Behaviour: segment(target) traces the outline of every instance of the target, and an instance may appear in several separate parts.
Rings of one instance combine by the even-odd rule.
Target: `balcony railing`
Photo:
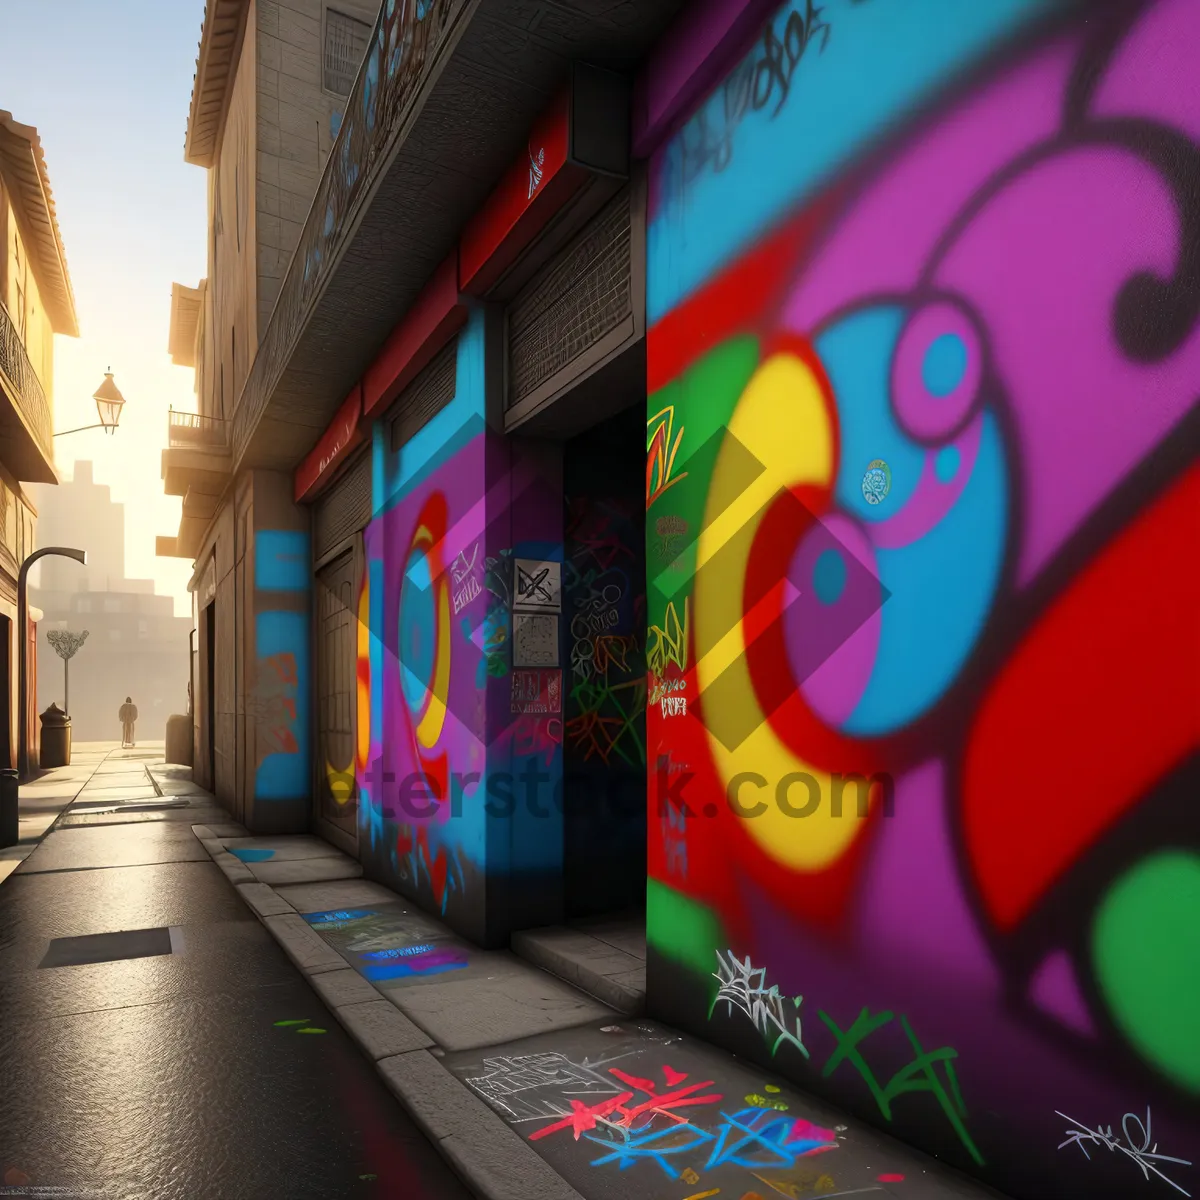
[[[431,65],[461,16],[471,8],[469,0],[411,0],[407,4],[388,1],[381,9],[340,126],[280,292],[231,422],[234,453],[243,454],[352,229],[381,174],[387,169]]]
[[[42,452],[49,463],[54,461],[51,412],[50,407],[38,376],[29,360],[23,340],[6,307],[0,302],[0,370],[14,401],[19,407]]]
[[[186,412],[179,412],[172,409],[169,413],[168,448],[173,449],[190,449],[228,451],[228,422],[222,418]]]

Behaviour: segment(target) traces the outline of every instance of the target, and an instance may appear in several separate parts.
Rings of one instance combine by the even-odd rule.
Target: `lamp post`
[[[121,412],[126,401],[113,381],[113,374],[111,370],[106,372],[105,377],[93,397],[96,402],[100,419],[99,423],[57,433],[52,436],[57,437],[102,427],[107,433],[114,433],[120,421]]]
[[[26,777],[29,771],[28,750],[28,658],[29,647],[28,624],[28,573],[33,564],[43,557],[53,555],[71,558],[83,565],[87,562],[87,551],[62,547],[47,547],[31,553],[20,566],[18,577],[18,635],[20,639],[19,664],[19,724],[18,769],[20,778]]]
[[[89,635],[89,630],[83,630],[81,634],[75,634],[65,630],[52,630],[47,633],[47,639],[64,663],[64,712],[69,715],[69,661],[79,650]]]

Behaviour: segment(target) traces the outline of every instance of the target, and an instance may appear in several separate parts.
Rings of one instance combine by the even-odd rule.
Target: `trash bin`
[[[167,719],[165,749],[165,761],[170,764],[191,766],[193,759],[193,724],[191,716],[181,715],[172,715]]]
[[[16,845],[19,840],[18,781],[18,771],[10,769],[0,769],[0,848]]]
[[[40,765],[42,769],[69,765],[71,757],[71,718],[53,702],[48,709],[40,715],[41,731]]]

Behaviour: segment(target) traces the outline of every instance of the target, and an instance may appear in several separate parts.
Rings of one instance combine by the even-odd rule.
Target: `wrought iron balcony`
[[[191,492],[219,495],[224,489],[230,474],[231,460],[228,433],[229,422],[219,417],[170,410],[168,425],[168,443],[162,454],[162,476],[165,494],[187,497]]]
[[[390,0],[382,5],[341,124],[269,322],[231,422],[231,444],[240,463],[255,436],[268,444],[256,456],[262,466],[283,446],[282,462],[290,466],[318,434],[329,414],[323,414],[313,428],[272,423],[268,434],[261,419],[344,249],[382,175],[388,172],[431,70],[449,51],[458,28],[475,8],[474,0],[421,0],[404,4]]]
[[[186,412],[178,412],[172,409],[169,413],[168,448],[173,449],[215,449],[224,453],[228,448],[228,422],[223,418]]]
[[[4,443],[2,453],[4,462],[20,482],[55,482],[51,409],[38,375],[28,357],[22,336],[5,306],[0,302],[0,386],[8,402],[0,411],[0,438]]]

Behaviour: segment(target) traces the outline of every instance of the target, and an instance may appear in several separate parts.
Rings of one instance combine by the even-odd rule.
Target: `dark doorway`
[[[15,766],[12,753],[12,722],[14,707],[13,701],[14,687],[12,664],[12,647],[11,643],[13,622],[6,616],[0,616],[0,677],[3,681],[2,714],[0,718],[0,766],[10,769]]]
[[[570,919],[644,908],[646,882],[646,641],[644,489],[644,406],[638,403],[564,444],[564,531],[563,611],[566,628],[566,697],[564,707],[564,863],[566,916]]]
[[[213,793],[217,792],[215,772],[216,754],[215,700],[216,624],[216,600],[205,608],[206,692],[206,718],[208,734],[207,762],[209,786]]]

